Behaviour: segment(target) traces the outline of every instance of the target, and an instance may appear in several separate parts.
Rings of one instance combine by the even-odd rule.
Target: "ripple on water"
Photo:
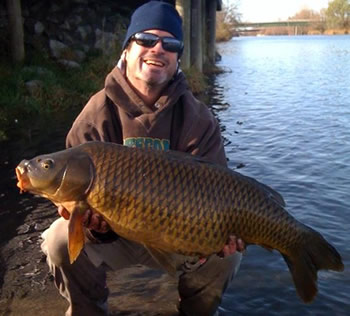
[[[287,267],[280,254],[267,252],[259,247],[249,247],[239,272],[231,288],[224,297],[220,315],[350,315],[350,168],[350,65],[349,60],[350,36],[331,37],[321,36],[316,37],[289,37],[241,38],[222,44],[219,48],[223,58],[220,65],[233,71],[216,76],[217,93],[221,95],[216,99],[214,109],[222,127],[230,167],[235,168],[239,162],[242,166],[238,171],[255,178],[271,186],[282,194],[286,200],[289,212],[306,224],[320,231],[341,253],[346,269],[343,273],[319,272],[319,294],[312,305],[304,305],[297,296]],[[238,126],[237,121],[244,122]]]

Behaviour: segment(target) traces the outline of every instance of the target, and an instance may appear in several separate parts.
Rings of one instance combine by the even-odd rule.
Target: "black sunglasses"
[[[163,49],[169,52],[179,53],[180,54],[182,52],[183,48],[183,42],[175,38],[171,37],[161,37],[157,35],[151,33],[147,33],[139,32],[132,36],[131,40],[135,41],[138,45],[149,48],[153,47],[161,40],[162,45]]]

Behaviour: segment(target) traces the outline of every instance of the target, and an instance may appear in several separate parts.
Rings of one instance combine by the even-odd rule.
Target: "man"
[[[195,99],[189,89],[183,74],[179,69],[179,59],[183,51],[182,34],[182,21],[174,7],[167,3],[151,1],[138,8],[134,13],[123,44],[123,52],[119,63],[106,78],[104,89],[93,96],[74,122],[66,140],[67,148],[92,140],[105,141],[160,150],[177,150],[205,157],[219,164],[226,165],[226,159],[218,123],[206,106]],[[68,300],[70,305],[65,315],[82,316],[107,315],[107,304],[108,290],[106,286],[106,268],[116,270],[135,264],[142,264],[159,269],[163,268],[152,257],[143,246],[119,237],[109,229],[108,224],[97,214],[90,210],[85,213],[84,220],[88,240],[82,253],[74,264],[69,263],[67,248],[67,230],[69,214],[63,207],[59,207],[60,219],[56,220],[44,234],[43,250],[47,255],[47,260],[55,279],[55,283],[61,294]],[[188,262],[181,256],[173,255],[182,273],[179,278],[180,311],[185,315],[213,315],[217,309],[222,295],[239,267],[241,255],[236,249],[243,250],[244,244],[232,236],[220,255],[213,255],[205,262]]]

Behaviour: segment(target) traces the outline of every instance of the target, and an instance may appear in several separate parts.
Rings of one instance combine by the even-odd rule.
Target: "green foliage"
[[[346,29],[350,27],[350,1],[348,0],[332,0],[334,1],[330,1],[328,7],[326,11],[326,15],[327,23],[328,28],[335,28]]]
[[[29,61],[22,67],[15,67],[3,61],[0,65],[0,141],[2,141],[16,137],[31,139],[33,133],[39,130],[53,129],[62,124],[71,124],[71,122],[88,100],[90,96],[103,87],[105,76],[112,68],[117,56],[116,54],[109,57],[100,55],[92,56],[77,69],[68,69],[57,63],[39,54],[28,56]]]

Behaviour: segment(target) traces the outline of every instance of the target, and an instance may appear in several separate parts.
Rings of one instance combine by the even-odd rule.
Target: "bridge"
[[[288,21],[284,21],[264,22],[256,22],[250,23],[252,22],[243,22],[238,24],[238,27],[247,27],[258,28],[271,27],[290,26],[307,26],[315,22],[315,20],[286,20]]]
[[[242,22],[238,24],[236,30],[239,32],[259,32],[261,29],[271,27],[294,27],[294,34],[297,35],[298,33],[298,27],[303,27],[308,26],[318,21],[312,20],[299,19],[297,20],[276,21],[268,22]]]

